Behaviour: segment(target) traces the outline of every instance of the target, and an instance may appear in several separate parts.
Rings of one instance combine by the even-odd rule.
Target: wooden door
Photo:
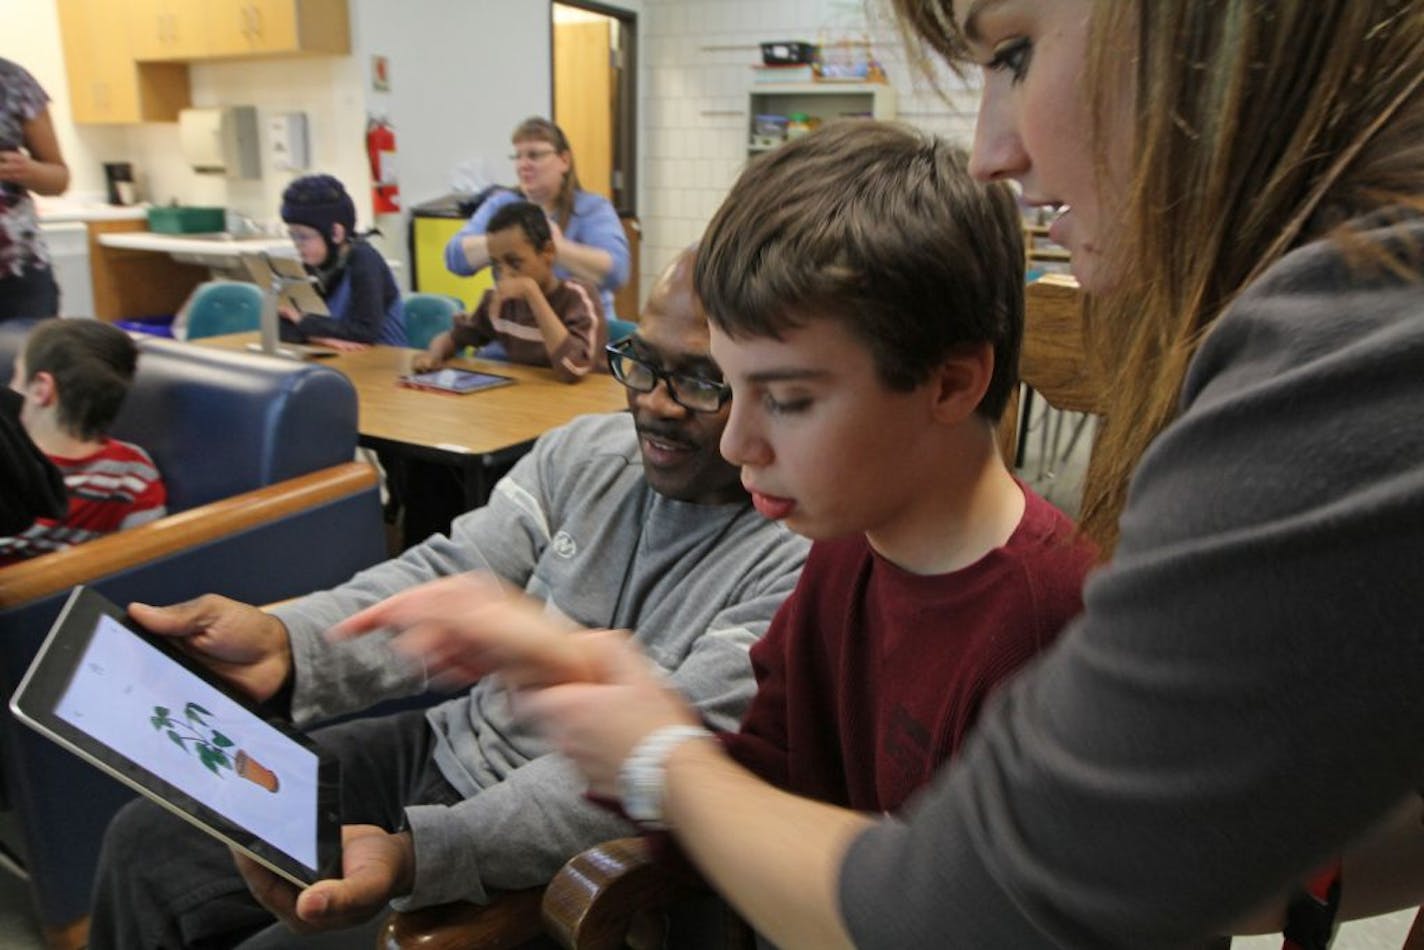
[[[611,32],[613,21],[601,18],[554,23],[554,119],[568,137],[575,158],[580,182],[585,190],[612,198],[613,124],[614,77],[611,65]]]

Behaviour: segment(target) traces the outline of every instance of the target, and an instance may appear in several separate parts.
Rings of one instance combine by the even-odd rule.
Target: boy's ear
[[[957,423],[972,416],[982,400],[992,380],[994,368],[994,354],[992,344],[986,342],[956,349],[941,362],[930,378],[933,385],[933,410],[937,418],[948,423]]]
[[[348,236],[346,228],[342,223],[334,222],[331,226],[331,240],[333,244],[340,244],[344,242]]]
[[[58,401],[58,390],[53,375],[46,371],[41,371],[34,374],[27,386],[27,391],[39,405],[48,406]]]

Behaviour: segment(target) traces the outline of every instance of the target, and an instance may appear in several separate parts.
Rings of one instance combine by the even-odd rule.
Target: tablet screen
[[[176,658],[119,622],[117,608],[83,588],[76,591],[16,695],[14,709],[29,723],[222,839],[234,843],[288,878],[305,884],[334,872],[331,842],[339,836],[334,807],[334,763],[324,762],[312,745],[274,726]]]
[[[399,381],[406,386],[444,391],[463,394],[490,388],[514,382],[511,378],[499,375],[451,368],[446,368],[434,371],[401,377]]]

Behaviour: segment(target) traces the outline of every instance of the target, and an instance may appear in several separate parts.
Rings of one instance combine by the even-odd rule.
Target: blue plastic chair
[[[456,298],[441,294],[417,292],[406,295],[404,303],[408,346],[424,350],[437,335],[452,328],[455,314],[462,310],[464,304]]]
[[[637,324],[633,322],[610,316],[608,320],[608,342],[611,344],[619,342],[636,332]]]
[[[189,308],[187,322],[187,340],[233,333],[253,331],[259,328],[264,299],[262,290],[254,284],[241,282],[216,282],[199,288]]]

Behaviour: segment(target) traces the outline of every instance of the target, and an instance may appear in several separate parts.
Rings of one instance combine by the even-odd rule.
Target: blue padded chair
[[[263,291],[254,284],[231,281],[221,281],[204,285],[197,290],[189,308],[187,322],[187,339],[258,330],[263,304]]]
[[[138,373],[112,433],[145,446],[162,472],[169,491],[169,517],[0,570],[0,694],[11,695],[74,584],[87,584],[115,602],[175,603],[210,591],[258,605],[333,586],[386,556],[377,475],[369,466],[352,462],[357,438],[357,396],[348,379],[327,366],[262,358],[155,338],[141,341]],[[110,817],[134,793],[2,712],[0,716],[0,776],[15,835],[4,842],[22,856],[43,925],[62,930],[86,915],[100,842]],[[0,373],[7,376],[26,327],[0,326]]]
[[[404,302],[408,346],[424,350],[437,335],[452,328],[455,315],[463,309],[463,303],[456,298],[441,294],[417,292],[405,295]]]

